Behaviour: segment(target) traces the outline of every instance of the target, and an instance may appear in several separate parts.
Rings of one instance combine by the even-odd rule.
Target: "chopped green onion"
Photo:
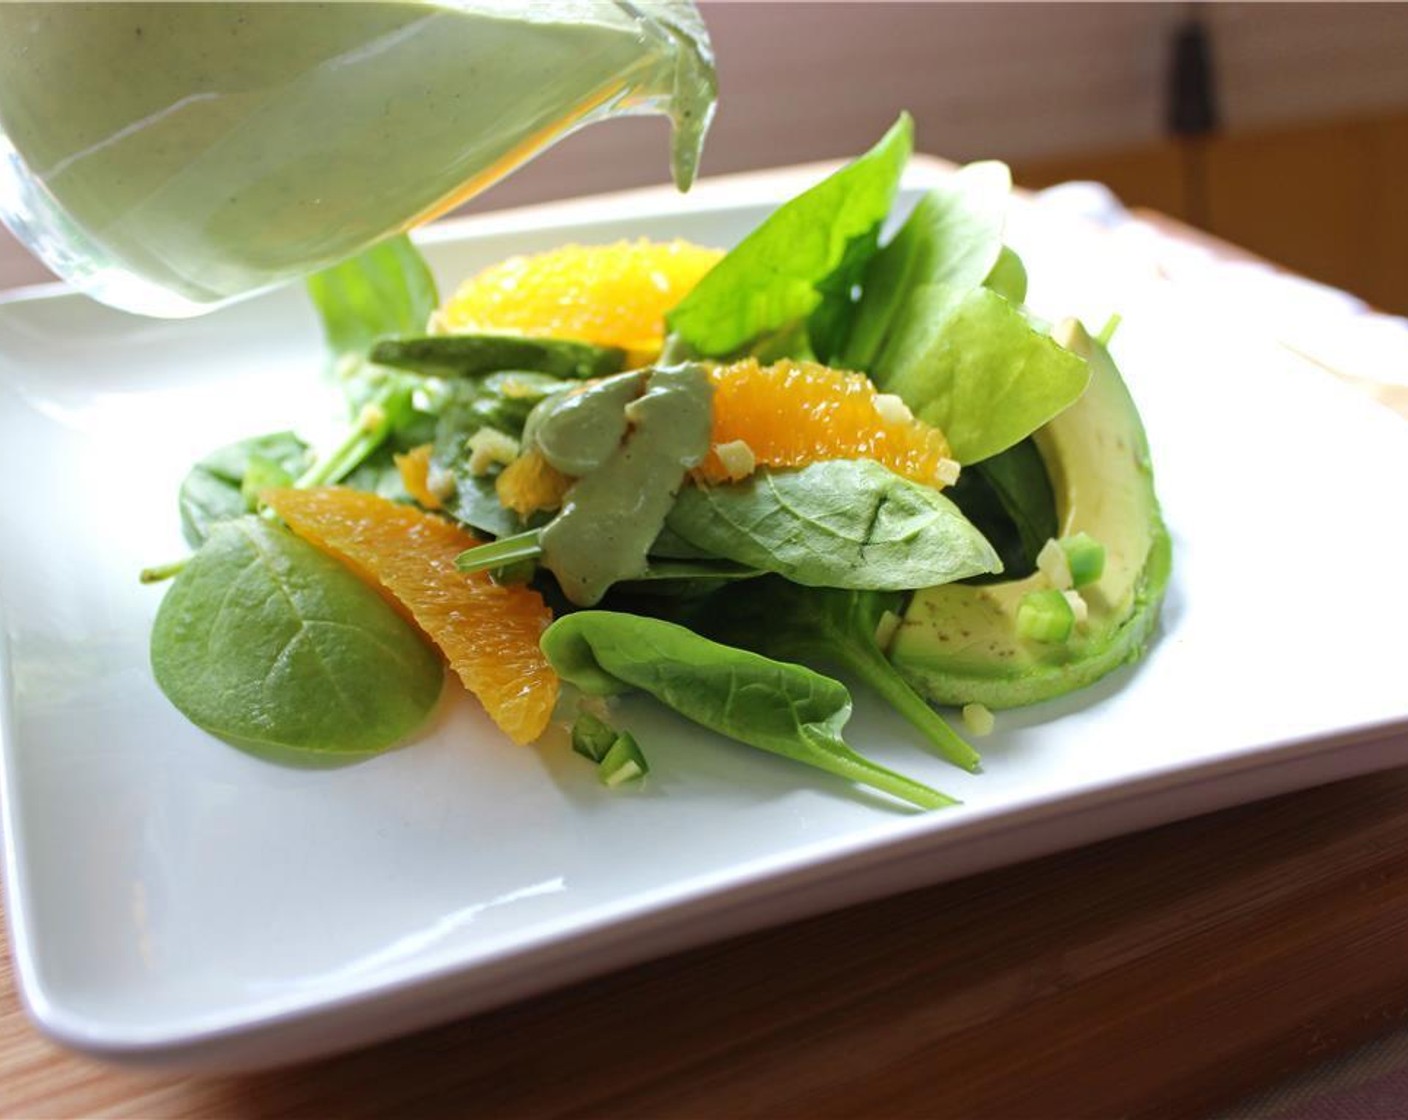
[[[1069,562],[1065,552],[1059,541],[1053,538],[1047,540],[1037,555],[1036,567],[1057,590],[1069,590],[1074,584]]]
[[[140,583],[147,584],[159,582],[176,577],[189,564],[190,556],[180,560],[158,565],[143,568],[139,574]]]
[[[525,560],[534,560],[541,555],[540,531],[531,530],[526,532],[503,538],[462,552],[456,559],[455,564],[460,571],[471,572],[487,569],[504,568],[510,564]]]
[[[615,787],[629,781],[643,778],[649,771],[648,765],[634,737],[628,732],[623,732],[617,738],[599,764],[599,775],[603,783],[610,787]]]
[[[981,737],[990,734],[995,726],[995,717],[991,710],[981,703],[970,703],[963,706],[961,712],[964,723],[968,729],[973,735]]]
[[[1075,618],[1071,605],[1060,590],[1052,588],[1026,592],[1019,605],[1016,622],[1018,634],[1024,638],[1047,643],[1059,643],[1067,640],[1073,629]]]
[[[595,763],[601,763],[619,736],[617,732],[603,721],[590,713],[584,712],[578,716],[572,727],[571,736],[572,750]]]
[[[1122,321],[1122,316],[1114,312],[1108,319],[1096,338],[1101,345],[1108,347]]]
[[[1106,555],[1104,546],[1082,531],[1070,536],[1062,538],[1059,542],[1064,553],[1070,570],[1073,586],[1078,588],[1094,582],[1100,578],[1103,573]]]

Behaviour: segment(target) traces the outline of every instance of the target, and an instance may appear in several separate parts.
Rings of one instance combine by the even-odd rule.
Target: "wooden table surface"
[[[1230,810],[691,951],[391,1043],[297,1068],[246,1076],[186,1077],[112,1069],[60,1051],[32,1031],[15,993],[7,951],[0,965],[0,1116],[277,1116],[946,1117],[1195,1116],[1228,1104],[1311,1063],[1408,1022],[1408,772],[1400,769]]]

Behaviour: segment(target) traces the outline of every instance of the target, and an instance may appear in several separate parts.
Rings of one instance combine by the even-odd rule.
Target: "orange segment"
[[[656,244],[643,239],[600,246],[567,245],[541,254],[513,257],[466,280],[440,312],[439,323],[450,332],[509,331],[540,337],[567,338],[626,349],[631,366],[646,364],[657,355],[663,342],[665,313],[683,298],[723,254],[682,240]]]
[[[465,685],[482,703],[497,725],[517,743],[528,743],[543,733],[557,699],[560,681],[539,649],[539,637],[553,617],[538,593],[525,586],[496,586],[485,573],[462,573],[453,566],[456,555],[480,542],[456,526],[435,515],[364,492],[341,487],[266,490],[260,498],[299,535],[339,559],[390,594],[442,651]]]
[[[428,482],[430,462],[433,451],[433,444],[425,444],[416,447],[404,454],[394,454],[393,458],[406,491],[419,503],[427,509],[438,510],[442,505],[440,498],[430,489]]]
[[[846,458],[869,458],[897,473],[930,486],[940,486],[940,463],[951,455],[942,432],[912,417],[895,397],[883,397],[865,375],[836,370],[814,363],[785,360],[765,367],[749,359],[726,366],[715,367],[709,372],[714,387],[711,450],[695,474],[707,482],[724,482],[731,476],[714,448],[738,441],[745,443],[759,465],[794,467],[816,461]]]
[[[537,449],[531,448],[515,459],[500,473],[495,482],[495,488],[500,504],[524,518],[540,510],[555,510],[560,508],[573,479],[552,467]]]

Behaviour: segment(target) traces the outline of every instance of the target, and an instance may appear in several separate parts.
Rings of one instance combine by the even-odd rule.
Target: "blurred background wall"
[[[1388,310],[1408,310],[1408,4],[1308,3],[1135,4],[704,1],[718,59],[722,100],[704,160],[705,175],[854,155],[875,140],[903,107],[915,114],[919,150],[958,161],[994,156],[1012,163],[1019,182],[1035,188],[1068,179],[1103,180],[1129,205],[1151,207],[1215,233],[1295,270],[1355,292]],[[491,209],[666,180],[666,124],[642,118],[586,129],[479,199],[469,209]],[[1203,24],[1218,121],[1208,135],[1176,138],[1169,130],[1169,89],[1175,37],[1191,19]],[[0,244],[0,283],[40,274],[13,246]]]

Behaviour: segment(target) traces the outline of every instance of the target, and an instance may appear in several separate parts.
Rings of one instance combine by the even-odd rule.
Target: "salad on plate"
[[[679,241],[567,246],[488,267],[445,299],[411,241],[402,236],[308,280],[352,421],[343,441],[319,455],[294,432],[265,433],[213,451],[189,470],[178,499],[191,557],[143,574],[150,581],[174,576],[152,626],[151,667],[166,697],[199,727],[247,751],[298,766],[349,763],[409,742],[436,708],[448,665],[511,741],[532,744],[557,722],[608,787],[644,778],[650,753],[612,709],[612,697],[637,690],[718,734],[930,810],[954,802],[941,792],[874,762],[844,736],[855,682],[913,725],[916,744],[969,771],[981,763],[969,740],[990,731],[994,711],[1075,691],[1142,653],[1151,639],[1171,564],[1140,418],[1106,347],[1115,322],[1094,336],[1074,320],[1049,325],[1027,310],[1023,262],[1002,238],[1011,177],[1001,163],[973,163],[927,194],[885,240],[913,134],[904,115],[873,149],[779,208],[729,252]]]

